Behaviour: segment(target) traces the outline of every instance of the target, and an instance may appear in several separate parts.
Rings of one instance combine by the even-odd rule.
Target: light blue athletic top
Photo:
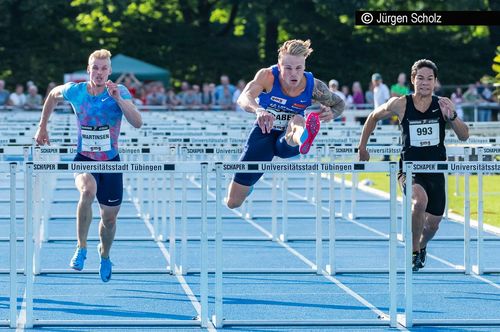
[[[88,82],[74,83],[70,82],[65,84],[63,88],[63,96],[65,100],[69,101],[77,117],[78,139],[77,152],[85,156],[94,160],[104,161],[112,159],[118,154],[118,139],[120,132],[121,120],[123,115],[122,111],[116,102],[108,93],[107,89],[97,96],[93,96],[88,93],[87,88]],[[118,85],[122,99],[132,99],[131,95],[126,87],[122,85]]]

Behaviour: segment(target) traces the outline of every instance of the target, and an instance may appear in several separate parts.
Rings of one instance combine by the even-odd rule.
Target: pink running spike
[[[320,122],[318,113],[313,112],[308,115],[306,119],[306,123],[304,132],[301,138],[302,143],[299,148],[300,154],[306,154],[308,153],[313,142],[320,129]]]

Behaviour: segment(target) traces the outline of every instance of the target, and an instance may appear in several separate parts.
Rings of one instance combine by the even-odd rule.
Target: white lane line
[[[201,318],[201,306],[200,302],[199,302],[183,276],[175,273],[175,275],[180,285],[189,299],[191,303],[195,309],[199,318]],[[167,262],[170,266],[170,255],[163,242],[159,241],[155,241]],[[145,218],[141,218],[144,222],[152,237],[154,238],[154,228],[150,221]],[[208,322],[207,330],[211,332],[217,331],[210,320]],[[176,267],[171,265],[171,271],[175,272]],[[138,202],[137,201],[134,205],[139,212]],[[129,196],[133,198],[133,197],[129,192]]]
[[[21,332],[25,331],[26,319],[26,290],[23,295],[23,301],[21,307],[21,308],[18,319],[16,330],[16,332]]]
[[[369,226],[359,222],[355,220],[347,220],[357,225],[362,228],[366,229],[376,234],[389,239],[389,235],[385,233],[379,231]],[[304,197],[300,196],[300,195],[293,191],[289,190],[288,193],[292,196],[304,201],[304,203],[311,204],[315,207],[316,203],[312,203],[304,199]],[[328,213],[330,212],[329,208],[322,206],[322,210]],[[266,180],[261,180],[270,186],[271,188],[272,184]]]

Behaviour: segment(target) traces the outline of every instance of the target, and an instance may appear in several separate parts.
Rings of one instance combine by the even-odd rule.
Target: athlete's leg
[[[296,115],[290,120],[285,137],[287,144],[291,146],[300,146],[299,151],[303,154],[308,153],[311,146],[320,128],[320,121],[318,113],[313,112],[308,115],[306,119],[300,115]]]
[[[297,146],[301,144],[300,139],[305,129],[306,122],[304,116],[298,115],[293,116],[291,120],[289,121],[287,129],[284,137],[287,144],[291,146]]]
[[[240,161],[271,161],[274,156],[274,145],[281,132],[274,130],[271,131],[271,133],[263,134],[261,130],[258,126],[255,126],[250,133],[243,152],[240,158]],[[232,209],[236,208],[242,205],[246,198],[251,192],[253,185],[259,180],[263,173],[236,173],[228,189],[227,206]]]
[[[442,216],[438,216],[428,213],[426,213],[426,218],[422,234],[420,240],[420,245],[419,243],[420,248],[424,248],[426,247],[428,242],[433,238],[439,228],[439,225],[442,219]]]
[[[77,231],[78,247],[83,248],[87,248],[87,240],[89,229],[92,219],[92,204],[96,196],[97,188],[96,180],[92,174],[88,173],[81,174],[78,174],[75,179],[75,184],[80,194],[80,198],[77,207],[77,221],[76,225]]]
[[[99,234],[101,242],[101,256],[107,258],[116,232],[116,223],[118,212],[119,212],[123,196],[123,174],[119,173],[108,173],[106,174],[100,174],[100,179],[96,195],[100,205],[100,210],[101,218],[99,226]]]
[[[227,204],[228,208],[233,209],[238,207],[242,205],[246,198],[249,194],[252,188],[252,186],[248,186],[244,185],[238,183],[233,180],[230,184],[228,191],[229,191],[227,200]]]
[[[100,209],[101,219],[99,225],[99,235],[101,244],[100,251],[101,256],[105,258],[109,258],[109,253],[115,236],[116,230],[116,222],[118,213],[121,205],[115,206],[107,206],[100,203]]]
[[[428,203],[428,197],[426,192],[424,188],[421,184],[415,182],[415,177],[412,182],[412,199],[413,203],[412,214],[412,236],[413,252],[418,252],[420,249],[420,241],[425,223],[426,214],[426,210]],[[406,177],[403,173],[399,173],[398,177],[398,181],[403,192],[406,193]],[[420,177],[416,179],[420,182]]]
[[[445,210],[446,201],[445,182],[443,174],[426,174],[424,178],[428,199],[428,204],[426,210],[426,220],[420,242],[420,247],[425,248],[428,242],[433,238],[437,231]]]
[[[415,252],[420,250],[420,239],[421,239],[425,223],[426,215],[425,211],[427,206],[428,200],[427,194],[422,186],[418,184],[413,184],[413,193],[412,197],[414,202],[413,206],[412,215],[412,234],[413,251]]]

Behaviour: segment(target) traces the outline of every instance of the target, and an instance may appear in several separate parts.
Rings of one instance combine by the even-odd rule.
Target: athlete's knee
[[[439,229],[441,218],[432,218],[428,217],[426,222],[425,227],[428,231],[435,233]]]
[[[80,201],[83,203],[92,203],[96,195],[96,189],[91,185],[85,185],[80,188]]]
[[[243,202],[242,200],[238,200],[234,198],[228,196],[226,204],[229,209],[233,209],[237,208],[241,206]]]
[[[439,223],[427,223],[425,227],[429,232],[434,233],[438,231],[439,227]]]
[[[112,215],[102,214],[101,217],[102,222],[105,227],[108,228],[113,228],[116,224],[117,219],[116,215]]]
[[[428,200],[426,193],[423,191],[417,191],[417,189],[414,193],[413,197],[415,202],[413,207],[415,211],[424,212],[425,212],[426,208],[427,208]]]

